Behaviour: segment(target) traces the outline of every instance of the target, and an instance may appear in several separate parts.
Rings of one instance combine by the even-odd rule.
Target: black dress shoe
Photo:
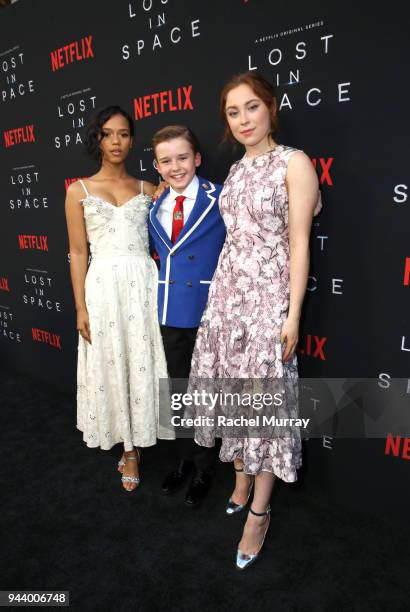
[[[208,492],[211,478],[210,473],[202,471],[197,471],[191,482],[186,495],[185,500],[185,504],[191,507],[198,505],[204,498]]]
[[[181,460],[177,468],[173,471],[168,474],[162,484],[161,489],[164,494],[171,494],[179,490],[186,481],[193,468],[193,462],[189,461]]]

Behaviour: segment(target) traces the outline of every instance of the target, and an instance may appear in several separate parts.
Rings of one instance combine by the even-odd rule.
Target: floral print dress
[[[191,366],[190,388],[201,386],[201,380],[228,381],[232,379],[252,379],[260,381],[298,380],[296,355],[283,364],[280,337],[282,325],[287,316],[289,304],[289,259],[288,196],[285,181],[288,161],[296,149],[279,145],[273,150],[252,158],[244,157],[232,166],[220,196],[220,208],[227,230],[227,236],[209,292],[208,303],[199,328]],[[296,469],[301,466],[301,443],[299,430],[292,429],[291,435],[267,438],[254,436],[236,437],[222,437],[220,460],[231,463],[235,458],[243,460],[245,473],[257,475],[260,471],[269,471],[285,481],[292,482],[297,479]],[[195,428],[195,441],[202,446],[213,446],[215,442],[216,428],[200,425]]]

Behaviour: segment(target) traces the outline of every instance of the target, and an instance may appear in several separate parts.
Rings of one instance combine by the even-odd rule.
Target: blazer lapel
[[[212,201],[213,198],[210,199],[207,191],[212,190],[211,186],[208,181],[204,181],[201,177],[198,177],[199,181],[199,186],[197,196],[194,205],[186,223],[184,225],[179,235],[175,246],[179,245],[178,244],[197,222],[203,213]],[[205,186],[207,189],[206,191]]]
[[[197,195],[194,205],[186,223],[184,225],[177,239],[176,244],[179,242],[192,227],[198,219],[202,213],[204,209],[204,199],[203,194],[206,200],[206,195],[200,187]]]
[[[157,218],[157,214],[162,202],[169,193],[169,187],[161,195],[153,204],[149,213],[150,221],[154,229],[159,236],[169,249],[173,248],[173,243],[172,243],[162,225]]]

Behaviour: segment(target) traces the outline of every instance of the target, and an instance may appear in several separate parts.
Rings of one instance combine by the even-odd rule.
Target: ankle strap
[[[241,468],[236,468],[234,465],[234,470],[237,472],[242,472],[244,471],[243,467]]]
[[[135,448],[136,456],[130,455],[126,455],[124,452],[124,461],[128,461],[129,460],[134,461],[139,461],[140,457],[140,452],[139,448]]]
[[[260,513],[254,512],[250,506],[249,511],[250,513],[256,516],[265,516],[269,514],[271,510],[270,506],[268,506],[265,512]]]

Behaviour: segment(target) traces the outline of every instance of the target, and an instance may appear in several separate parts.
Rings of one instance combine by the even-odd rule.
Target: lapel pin
[[[208,185],[205,183],[203,183],[202,186],[205,190],[208,189],[209,189],[209,185]]]

